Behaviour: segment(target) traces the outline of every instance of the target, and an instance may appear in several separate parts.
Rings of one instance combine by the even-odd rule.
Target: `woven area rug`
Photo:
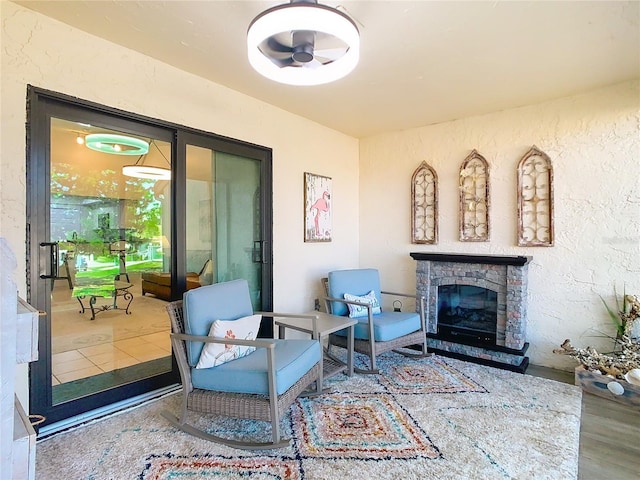
[[[162,408],[178,412],[180,395],[172,395],[38,442],[36,449],[36,479],[170,479],[179,478],[329,480],[344,478],[379,479],[577,479],[581,389],[567,384],[436,356],[415,360],[393,353],[380,356],[380,375],[337,376],[327,382],[333,391],[322,396],[298,399],[282,422],[283,432],[293,440],[288,448],[250,453],[197,439],[173,428],[159,415]],[[218,418],[190,413],[190,420],[201,428],[234,438],[269,438],[270,427],[267,423]]]

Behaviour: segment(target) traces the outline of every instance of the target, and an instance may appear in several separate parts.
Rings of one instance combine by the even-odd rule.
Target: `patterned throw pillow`
[[[258,314],[240,318],[236,320],[225,321],[221,320],[214,321],[209,332],[209,336],[216,338],[226,338],[250,340],[255,340],[258,332],[262,316]],[[198,362],[195,368],[199,369],[215,367],[229,361],[237,359],[252,353],[257,348],[253,347],[234,345],[227,345],[215,343],[207,343],[203,349]]]
[[[346,293],[344,295],[344,299],[348,301],[356,301],[362,303],[369,303],[372,307],[372,314],[381,314],[381,308],[374,291],[370,291],[369,293],[363,296],[358,296]],[[353,318],[368,317],[368,312],[367,307],[358,305],[348,304],[347,303],[349,311],[349,317]]]

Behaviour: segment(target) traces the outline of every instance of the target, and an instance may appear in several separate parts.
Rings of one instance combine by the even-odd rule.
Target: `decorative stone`
[[[607,384],[607,387],[609,391],[615,395],[623,395],[624,393],[624,388],[621,384],[616,381],[612,381]]]
[[[625,379],[630,383],[634,385],[639,385],[640,387],[640,369],[636,368],[631,370],[625,375]]]

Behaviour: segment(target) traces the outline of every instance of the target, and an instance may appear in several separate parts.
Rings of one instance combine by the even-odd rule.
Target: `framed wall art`
[[[522,158],[518,165],[517,189],[518,199],[518,246],[553,246],[554,239],[553,168],[550,157],[534,145]]]
[[[411,219],[411,235],[412,243],[417,244],[437,244],[438,240],[438,179],[435,170],[423,161],[412,176],[411,189],[412,214]]]
[[[330,242],[332,239],[332,214],[331,201],[332,191],[331,178],[310,173],[304,172],[304,242]]]
[[[470,155],[465,159],[460,168],[459,187],[459,241],[478,242],[488,242],[490,237],[490,214],[489,165],[485,158],[474,149]]]

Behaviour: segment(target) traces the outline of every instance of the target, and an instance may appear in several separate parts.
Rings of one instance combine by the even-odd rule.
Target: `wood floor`
[[[638,480],[640,476],[640,412],[616,402],[583,392],[579,455],[579,480]],[[528,374],[573,384],[575,379],[571,372],[565,372],[532,365],[526,370]]]

